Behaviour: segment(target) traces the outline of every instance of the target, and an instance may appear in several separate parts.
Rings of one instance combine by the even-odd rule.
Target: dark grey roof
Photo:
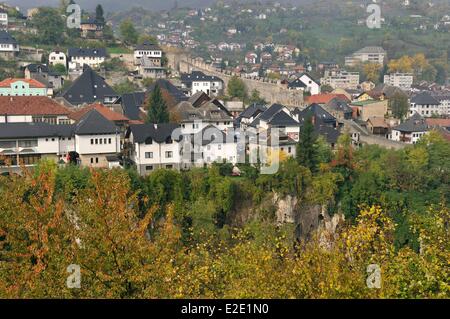
[[[198,144],[199,141],[203,146],[205,145],[219,143],[219,144],[232,143],[236,142],[237,140],[235,136],[229,133],[229,135],[216,127],[212,125],[208,125],[199,132],[194,135],[191,139],[192,144]]]
[[[152,93],[156,85],[157,85],[162,89],[166,91],[173,97],[176,102],[177,103],[188,100],[188,98],[183,92],[173,85],[170,81],[163,79],[159,79],[153,83],[149,87],[146,92],[148,94]]]
[[[308,86],[305,83],[298,78],[288,83],[288,88],[305,88]]]
[[[440,103],[437,99],[432,96],[429,92],[422,92],[412,97],[411,102],[412,103],[419,105],[439,105]]]
[[[300,124],[299,123],[285,112],[283,111],[281,111],[274,115],[268,122],[270,125],[275,126],[297,126]]]
[[[414,114],[414,115],[404,122],[397,126],[391,129],[394,130],[410,133],[413,132],[425,132],[429,130],[429,126],[427,125],[425,120],[422,116],[417,113]]]
[[[254,103],[244,110],[239,116],[239,118],[249,118],[253,117],[258,114],[261,113],[265,112],[267,109],[267,107],[263,105],[261,105]]]
[[[85,114],[75,126],[75,133],[78,135],[104,134],[110,134],[117,133],[118,129],[115,124],[107,119],[103,116],[96,110],[92,108],[92,110]]]
[[[200,107],[195,107],[190,103],[186,101],[180,103],[175,107],[175,111],[180,117],[181,121],[187,122],[198,121],[200,120],[205,121],[213,122],[222,121],[233,121],[233,118],[221,107],[214,103],[215,100],[204,103]]]
[[[314,129],[315,134],[320,135],[318,136],[323,136],[328,143],[332,144],[336,144],[340,135],[341,135],[341,132],[339,128],[335,128],[328,125],[315,125],[315,131]]]
[[[44,73],[48,73],[49,71],[49,70],[48,66],[44,64],[40,64],[32,63],[33,64],[28,64],[25,68],[29,70],[32,73],[39,73],[43,72]]]
[[[28,138],[51,137],[69,137],[73,135],[74,125],[54,125],[46,123],[2,123],[0,126],[0,139]]]
[[[336,118],[329,113],[318,104],[314,103],[309,106],[305,109],[301,111],[299,109],[295,109],[294,114],[298,115],[298,119],[301,124],[303,124],[306,119],[310,117],[314,117],[316,123],[334,123],[336,122]]]
[[[136,50],[144,50],[142,51],[151,50],[157,50],[161,51],[161,49],[158,45],[147,42],[145,42],[141,44],[136,46],[135,49]]]
[[[189,102],[195,106],[200,99],[204,99],[206,101],[210,101],[211,99],[206,93],[202,91],[198,91],[198,92],[191,96],[188,100]]]
[[[135,93],[131,93],[122,95],[122,103],[121,103],[124,115],[130,119],[131,120],[140,120],[140,107],[144,104],[145,98],[145,93],[143,92],[133,92]]]
[[[351,107],[344,101],[338,97],[337,97],[335,98],[334,98],[330,101],[326,105],[329,109],[345,113],[353,113],[353,111]]]
[[[274,104],[271,106],[258,117],[262,120],[269,121],[274,115],[281,111],[284,107],[283,105],[279,104]]]
[[[17,43],[16,39],[13,37],[7,32],[3,30],[1,30],[0,33],[0,43],[5,44],[11,44],[16,45]]]
[[[80,57],[78,56],[85,57],[105,57],[107,56],[105,48],[91,48],[93,49],[87,48],[69,48],[68,51],[68,56],[71,57],[75,56]]]
[[[186,83],[191,83],[194,81],[203,81],[207,82],[214,81],[219,81],[223,82],[223,80],[215,76],[210,76],[206,75],[202,72],[198,71],[193,71],[192,73],[188,74],[182,74],[181,77],[181,82]]]
[[[143,143],[149,139],[151,139],[159,143],[165,142],[169,138],[171,138],[173,133],[179,126],[178,124],[174,123],[165,123],[161,124],[146,124],[130,125],[126,135],[129,137],[131,132],[133,135],[134,142],[139,143]]]
[[[95,72],[88,66],[84,64],[84,70],[83,74],[76,79],[72,84],[62,95],[68,102],[74,105],[78,105],[88,103],[92,103],[96,101],[103,101],[105,96],[113,96],[117,95],[115,91],[110,87],[102,77]]]

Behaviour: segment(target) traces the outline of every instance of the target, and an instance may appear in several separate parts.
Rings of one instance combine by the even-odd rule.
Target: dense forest
[[[0,177],[0,297],[131,298],[438,298],[450,298],[450,240],[449,236],[450,214],[449,206],[450,192],[450,143],[434,131],[419,143],[397,151],[367,145],[354,151],[347,135],[340,137],[337,151],[332,152],[321,139],[300,143],[301,157],[284,159],[277,174],[261,176],[257,167],[240,164],[241,177],[232,176],[232,165],[216,164],[208,168],[199,168],[184,172],[159,169],[143,179],[133,170],[105,170],[81,168],[74,166],[61,167],[49,161],[42,161],[35,170]],[[299,215],[310,205],[324,206],[330,215],[344,214],[345,219],[334,232],[315,231],[306,236],[298,236],[294,224],[277,224],[272,199],[274,195],[296,197]],[[367,267],[372,264],[380,265],[382,280],[381,289],[369,289],[367,285]],[[66,283],[68,276],[67,267],[74,264],[81,268],[81,289],[68,289]]]

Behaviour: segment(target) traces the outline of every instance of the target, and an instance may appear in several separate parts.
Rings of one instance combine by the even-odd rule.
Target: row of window
[[[165,158],[173,158],[173,151],[166,151],[165,154]],[[148,159],[153,159],[153,152],[145,152],[145,158]]]
[[[146,171],[151,171],[155,168],[154,167],[153,165],[149,165],[145,167]],[[169,169],[173,169],[173,165],[169,164],[164,166],[166,167],[164,168]]]
[[[99,145],[104,144],[112,144],[112,139],[110,138],[97,138],[93,139],[90,139],[90,144],[92,145],[96,144],[95,145],[101,144]]]

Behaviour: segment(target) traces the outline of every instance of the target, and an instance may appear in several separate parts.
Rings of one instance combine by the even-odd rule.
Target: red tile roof
[[[81,119],[85,114],[94,109],[98,111],[101,115],[110,121],[116,122],[119,121],[129,122],[129,119],[125,116],[119,113],[115,112],[111,110],[107,107],[101,104],[93,104],[82,108],[72,113],[69,117],[74,120],[77,121]]]
[[[43,96],[0,96],[0,115],[68,115],[72,112],[69,109],[59,104],[55,101],[47,97]]]
[[[30,88],[46,88],[46,86],[40,82],[34,79],[14,78],[8,78],[0,82],[0,87],[5,88],[10,88],[12,84],[18,81],[20,81],[25,82],[29,84]]]
[[[325,104],[329,103],[332,99],[337,98],[339,98],[347,102],[350,102],[348,98],[343,94],[335,94],[329,93],[331,94],[319,94],[310,96],[306,98],[306,102],[309,104],[317,103],[318,104]]]
[[[450,119],[429,118],[428,118],[427,117],[426,122],[429,126],[438,127],[450,127]]]

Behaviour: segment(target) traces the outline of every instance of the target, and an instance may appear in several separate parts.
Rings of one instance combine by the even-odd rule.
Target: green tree
[[[103,8],[101,4],[98,4],[96,7],[96,21],[103,24],[105,23],[104,12]]]
[[[314,130],[314,125],[312,121],[312,117],[307,117],[309,118],[305,119],[303,127],[301,127],[299,143],[297,145],[297,152],[296,157],[299,164],[308,168],[312,171],[316,171],[318,162],[318,157],[316,144],[317,140]]]
[[[406,95],[399,92],[396,92],[390,100],[389,98],[389,104],[392,114],[395,118],[402,119],[406,117],[408,113],[410,104],[409,106],[408,98]]]
[[[229,80],[228,85],[228,87],[227,92],[228,90],[228,95],[232,98],[238,98],[242,100],[246,99],[247,95],[247,89],[245,84],[244,81],[236,76],[234,76]]]
[[[155,85],[155,87],[149,98],[147,102],[147,112],[148,110],[147,121],[149,123],[165,123],[169,122],[169,115],[166,103],[163,98],[161,90],[159,85]]]
[[[250,97],[248,101],[249,104],[261,104],[263,105],[267,104],[267,101],[263,98],[260,96],[260,92],[256,89],[255,88],[252,92]]]
[[[139,89],[138,85],[131,81],[127,79],[126,80],[113,86],[113,89],[119,94],[133,93]]]
[[[43,7],[39,9],[37,14],[33,16],[33,20],[32,21],[33,25],[37,30],[37,35],[40,44],[46,44],[50,45],[59,44],[63,43],[64,37],[65,24],[62,17],[57,9]]]
[[[126,19],[121,23],[119,28],[122,39],[125,43],[133,45],[137,43],[139,35],[135,28],[133,23],[130,19]]]

